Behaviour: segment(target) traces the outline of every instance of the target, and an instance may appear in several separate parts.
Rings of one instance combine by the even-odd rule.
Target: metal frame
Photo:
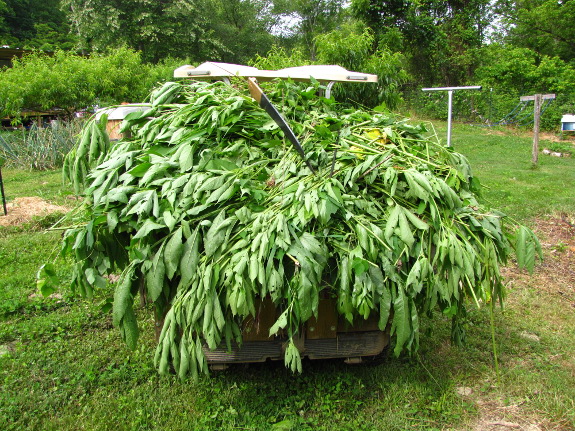
[[[426,92],[433,91],[448,91],[448,118],[447,143],[447,147],[451,147],[451,134],[452,112],[452,107],[453,91],[462,90],[481,90],[483,86],[463,86],[459,87],[445,87],[425,88],[421,89]]]

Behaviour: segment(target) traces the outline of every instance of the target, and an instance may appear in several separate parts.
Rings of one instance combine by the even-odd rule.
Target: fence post
[[[532,158],[532,162],[535,166],[538,162],[539,134],[540,128],[540,123],[542,100],[551,100],[555,99],[556,95],[554,94],[536,94],[532,96],[521,96],[519,101],[534,101],[534,126],[533,130],[534,134],[533,141]]]
[[[536,94],[534,100],[534,134],[533,141],[532,158],[532,162],[535,166],[538,162],[539,143],[540,121],[541,105],[542,95],[540,94]]]

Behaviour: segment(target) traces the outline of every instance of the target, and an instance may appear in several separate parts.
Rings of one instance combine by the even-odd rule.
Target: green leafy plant
[[[28,130],[23,130],[8,132],[0,135],[0,157],[6,159],[7,166],[38,170],[52,169],[62,166],[65,156],[74,147],[77,137],[81,130],[84,122],[77,120],[63,122],[57,122],[45,128],[34,125]]]
[[[256,301],[269,295],[280,313],[269,334],[287,338],[285,364],[294,371],[301,371],[301,356],[295,342],[303,324],[317,314],[320,291],[337,299],[337,310],[349,323],[377,315],[381,331],[390,325],[396,353],[418,350],[420,316],[438,310],[454,318],[454,338],[461,338],[460,322],[469,300],[478,305],[502,300],[504,293],[499,267],[515,246],[520,266],[531,269],[541,248],[530,229],[510,223],[503,214],[483,208],[475,199],[479,186],[465,157],[423,136],[425,127],[410,125],[387,114],[335,109],[332,102],[316,97],[317,83],[303,91],[290,83],[279,83],[271,98],[284,107],[284,113],[301,141],[315,174],[283,139],[281,130],[249,96],[230,85],[193,82],[187,85],[168,83],[153,93],[149,110],[130,114],[121,126],[134,137],[110,145],[95,121],[88,124],[76,149],[68,155],[66,172],[79,190],[85,186],[84,217],[64,234],[63,252],[76,259],[72,287],[87,297],[106,285],[105,275],[121,271],[113,299],[113,320],[127,344],[134,349],[139,333],[133,303],[138,292],[154,303],[157,321],[164,322],[154,360],[163,375],[173,366],[180,377],[208,372],[203,349],[242,342],[241,326],[243,319],[256,314]]]
[[[405,68],[405,58],[399,53],[393,53],[384,47],[373,52],[375,36],[369,29],[357,23],[348,23],[335,30],[325,34],[319,35],[315,39],[318,52],[318,61],[323,64],[338,64],[352,70],[375,74],[378,76],[378,83],[364,85],[346,84],[340,83],[333,88],[336,100],[347,101],[370,108],[381,105],[390,110],[396,109],[402,100],[400,87],[408,81],[409,75]]]
[[[142,62],[140,53],[126,48],[120,48],[101,54],[94,54],[88,58],[63,51],[56,51],[52,56],[37,52],[29,54],[20,59],[14,59],[13,66],[0,71],[0,112],[5,116],[20,118],[25,115],[26,110],[38,111],[58,109],[70,119],[76,111],[88,109],[96,105],[103,106],[125,102],[133,102],[142,100],[158,82],[162,82],[172,75],[175,65],[181,65],[181,61],[168,58],[154,66]]]

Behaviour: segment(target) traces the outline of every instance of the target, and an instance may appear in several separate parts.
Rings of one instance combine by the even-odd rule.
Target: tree
[[[506,31],[504,40],[513,45],[531,49],[542,55],[557,56],[566,61],[571,61],[575,59],[575,10],[575,2],[566,0],[523,0],[515,1],[501,0],[496,3]]]
[[[317,50],[318,62],[325,64],[337,64],[352,70],[378,75],[378,84],[359,84],[353,83],[341,84],[335,87],[334,92],[336,100],[352,102],[372,108],[378,105],[382,105],[389,109],[396,109],[401,99],[399,87],[407,81],[408,75],[404,67],[404,57],[399,53],[393,53],[384,47],[374,50],[374,37],[373,32],[362,24],[350,22],[342,25],[339,29],[317,36],[315,40]]]
[[[483,105],[490,104],[483,108],[484,112],[492,114],[492,121],[499,120],[509,113],[517,105],[520,96],[530,95],[538,93],[546,94],[551,93],[556,94],[556,99],[550,104],[546,106],[542,127],[555,128],[560,124],[561,116],[567,112],[571,112],[575,106],[573,102],[575,98],[575,68],[556,56],[541,55],[530,49],[494,43],[483,47],[480,51],[480,64],[475,73],[476,82],[495,91],[482,92]],[[533,117],[527,109],[521,117],[521,122],[530,122]],[[476,108],[482,110],[481,105]]]
[[[0,41],[3,45],[7,45],[6,41],[6,37],[9,33],[10,30],[6,21],[6,16],[9,10],[9,8],[5,0],[0,0]]]
[[[51,51],[58,49],[72,49],[76,44],[73,36],[69,34],[69,29],[65,13],[60,10],[60,0],[2,0],[0,4],[1,19],[0,24],[0,41],[2,45],[8,45],[12,47],[33,48]]]
[[[421,83],[432,84],[439,82],[450,85],[458,85],[471,78],[474,69],[472,51],[481,46],[486,37],[486,31],[489,25],[492,11],[489,0],[451,0],[446,2],[434,0],[352,0],[351,9],[355,16],[367,23],[377,36],[376,41],[377,45],[384,45],[393,50],[404,52],[409,57],[412,72]]]
[[[101,52],[109,48],[125,46],[142,52],[142,60],[156,62],[165,57],[188,57],[195,59],[217,58],[227,49],[218,42],[209,28],[206,17],[199,0],[118,0],[111,2],[104,0],[62,0],[62,4],[68,14],[73,31],[78,37],[83,50]]]
[[[334,86],[333,93],[337,101],[362,105],[371,108],[381,105],[390,109],[395,109],[401,100],[400,87],[408,80],[408,75],[404,67],[404,57],[399,53],[393,53],[385,48],[374,50],[374,33],[362,23],[350,21],[341,25],[338,29],[317,36],[314,42],[317,50],[317,64],[336,64],[351,70],[378,75],[378,83],[359,84],[355,83],[341,83]],[[295,49],[288,52],[284,49],[276,46],[264,57],[258,56],[250,64],[261,69],[279,69],[295,66],[302,66],[310,63],[301,50]]]
[[[203,0],[202,8],[210,18],[207,25],[215,39],[226,48],[217,59],[227,62],[245,64],[257,54],[263,54],[271,49],[275,39],[270,31],[276,21],[274,16],[270,14],[271,2],[267,0]]]
[[[293,37],[296,38],[309,54],[312,61],[316,61],[317,53],[315,41],[315,37],[320,34],[328,32],[336,28],[343,20],[345,16],[344,9],[345,0],[276,0],[274,3],[274,11],[277,17],[283,17],[285,22],[291,22],[294,28]]]

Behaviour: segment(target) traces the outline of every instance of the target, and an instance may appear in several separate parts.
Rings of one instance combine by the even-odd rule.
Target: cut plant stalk
[[[3,181],[1,169],[1,159],[0,162],[0,190],[2,197],[2,202],[4,213],[4,215],[7,215],[7,207],[6,198],[5,194]]]

